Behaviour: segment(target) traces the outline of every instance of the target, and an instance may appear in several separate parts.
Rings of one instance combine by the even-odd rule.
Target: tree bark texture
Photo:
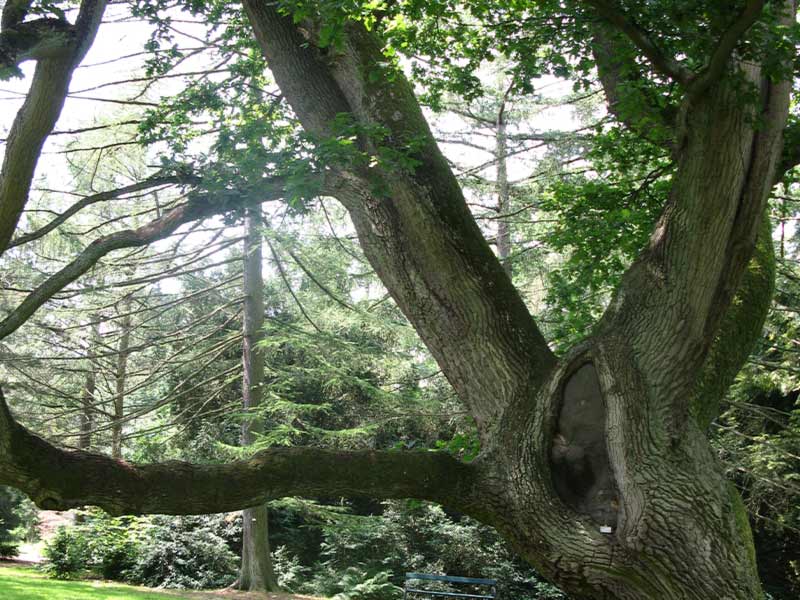
[[[483,445],[482,462],[500,484],[489,504],[504,506],[488,517],[538,569],[575,596],[591,598],[756,598],[760,593],[749,530],[737,495],[731,489],[691,411],[699,376],[732,298],[744,276],[775,173],[788,106],[789,84],[765,78],[758,64],[734,64],[739,73],[762,93],[757,103],[744,104],[728,79],[704,80],[705,93],[687,97],[676,126],[677,168],[670,200],[645,252],[627,273],[595,336],[556,364],[532,328],[527,342],[508,349],[509,331],[525,331],[531,319],[512,310],[498,310],[480,294],[488,288],[505,297],[507,277],[488,267],[477,274],[452,260],[466,255],[471,266],[481,265],[481,248],[461,241],[472,237],[455,216],[466,211],[463,198],[453,187],[436,149],[428,146],[417,155],[421,165],[411,173],[397,173],[378,163],[373,172],[342,172],[337,196],[349,210],[368,257],[479,423]],[[407,83],[396,73],[377,84],[369,74],[381,56],[374,39],[356,24],[351,26],[335,60],[318,53],[289,21],[259,2],[244,3],[276,80],[307,129],[322,136],[336,113],[347,112],[360,123],[387,127],[397,141],[429,136]],[[383,198],[369,183],[375,179],[390,182]],[[468,341],[475,332],[485,343],[472,355]],[[361,141],[366,152],[375,152],[370,140]],[[518,362],[514,354],[522,348],[526,359]],[[425,262],[428,273],[413,268]]]
[[[245,209],[244,269],[243,354],[243,405],[246,416],[242,426],[241,444],[245,446],[255,443],[255,433],[263,433],[263,420],[258,415],[258,410],[263,398],[264,372],[264,354],[258,343],[263,339],[264,313],[264,285],[262,271],[262,222],[261,207]],[[265,504],[243,510],[242,559],[238,584],[239,589],[251,591],[276,591],[278,588],[272,565],[268,525],[268,506]]]

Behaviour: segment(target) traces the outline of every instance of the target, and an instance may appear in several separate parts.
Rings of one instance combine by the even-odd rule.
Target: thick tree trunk
[[[242,423],[241,445],[251,445],[255,440],[255,433],[263,433],[262,420],[256,415],[263,396],[264,372],[264,355],[258,344],[263,339],[264,311],[264,288],[262,272],[262,217],[260,207],[246,209],[245,216],[244,282],[243,369],[243,405],[246,413],[250,413]],[[242,559],[238,585],[239,589],[251,591],[276,591],[278,588],[272,565],[268,526],[268,508],[266,504],[243,510]]]
[[[590,599],[753,599],[761,597],[751,536],[743,506],[699,428],[692,423],[680,441],[671,441],[667,423],[654,418],[652,401],[627,341],[611,333],[595,337],[566,356],[538,395],[535,410],[509,411],[505,417],[503,443],[499,448],[495,479],[501,483],[491,504],[504,506],[504,511],[491,513],[490,522],[542,573],[574,597]]]
[[[788,84],[769,81],[754,64],[735,66],[763,95],[749,107],[727,81],[712,83],[703,75],[704,94],[688,94],[675,135],[678,161],[671,199],[645,253],[628,272],[595,337],[554,366],[537,344],[535,331],[524,341],[524,322],[474,291],[492,289],[494,299],[505,295],[507,277],[497,277],[493,266],[476,273],[452,260],[466,256],[473,267],[482,264],[482,249],[463,240],[472,236],[462,226],[463,197],[449,185],[451,176],[432,145],[416,155],[421,164],[410,174],[377,163],[372,172],[343,172],[333,190],[350,212],[366,254],[475,417],[482,435],[483,454],[477,461],[497,487],[485,497],[484,519],[496,525],[524,556],[573,596],[596,599],[709,598],[751,599],[761,597],[749,529],[738,496],[731,489],[692,412],[699,377],[735,290],[740,285],[774,176],[787,109]],[[390,130],[401,152],[404,140],[428,137],[409,87],[396,72],[378,84],[364,77],[382,59],[378,45],[360,27],[352,25],[335,61],[314,54],[313,43],[292,32],[294,26],[261,3],[244,2],[279,85],[308,130],[322,136],[337,113],[348,112],[364,126],[378,123]],[[505,324],[521,328],[513,351]],[[387,182],[383,195],[370,184],[376,180]],[[375,152],[370,140],[362,140],[365,153]],[[471,351],[472,335],[481,342],[479,351]],[[516,361],[516,350],[522,349],[527,361]]]
[[[27,8],[9,15],[3,20],[0,41],[3,51],[1,68],[17,68],[17,61],[25,57],[38,59],[32,82],[24,103],[18,112],[8,135],[0,176],[0,256],[7,249],[28,199],[32,180],[43,145],[59,117],[66,97],[73,72],[93,43],[107,4],[106,0],[83,0],[73,26],[61,23],[57,26],[69,30],[69,36],[57,31],[52,32],[50,39],[39,39],[38,35],[22,35]],[[28,44],[50,50],[38,57],[27,48],[17,54],[15,46]]]

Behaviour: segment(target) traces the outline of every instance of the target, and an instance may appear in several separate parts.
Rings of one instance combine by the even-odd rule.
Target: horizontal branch
[[[146,465],[134,465],[98,454],[62,450],[29,431],[14,420],[0,390],[0,479],[0,483],[18,488],[43,509],[62,510],[85,505],[99,506],[112,514],[201,514],[231,511],[261,504],[267,500],[289,496],[321,497],[342,496],[365,496],[379,498],[414,498],[435,501],[469,513],[476,499],[476,467],[463,463],[446,453],[419,451],[339,451],[309,448],[276,448],[260,452],[249,459],[221,465],[201,465],[175,461]]]
[[[139,228],[120,231],[97,239],[88,246],[73,260],[38,286],[4,319],[0,323],[0,340],[15,332],[40,307],[68,284],[74,281],[89,270],[105,255],[114,250],[144,246],[170,235],[182,225],[190,222],[283,197],[284,189],[284,180],[277,178],[261,184],[257,194],[241,194],[234,192],[226,194],[198,194],[185,203],[174,208],[162,216]]]

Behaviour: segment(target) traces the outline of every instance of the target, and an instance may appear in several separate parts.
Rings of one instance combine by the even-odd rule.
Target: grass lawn
[[[0,599],[5,600],[176,600],[181,599],[200,600],[322,600],[309,597],[284,594],[267,594],[243,593],[226,590],[218,592],[155,591],[144,588],[97,581],[61,581],[48,578],[32,567],[14,565],[12,566],[0,566]]]

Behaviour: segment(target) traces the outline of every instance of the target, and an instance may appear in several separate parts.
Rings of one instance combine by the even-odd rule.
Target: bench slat
[[[458,583],[485,585],[496,585],[497,581],[493,579],[460,577],[458,576],[448,576],[417,573],[406,573],[405,578],[408,580],[412,579]]]
[[[497,597],[493,595],[484,595],[463,593],[425,590],[408,588],[404,591],[407,593],[415,593],[428,595],[452,597],[493,600]]]

